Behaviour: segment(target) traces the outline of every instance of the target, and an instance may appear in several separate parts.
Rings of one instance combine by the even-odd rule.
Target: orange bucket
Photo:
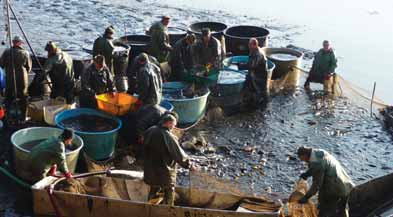
[[[140,108],[139,107],[140,104],[138,99],[137,98],[132,96],[125,93],[114,93],[114,95],[112,95],[108,93],[104,94],[103,94],[96,96],[96,97],[98,108],[98,109],[106,112],[116,116],[121,116],[131,111],[135,111]]]

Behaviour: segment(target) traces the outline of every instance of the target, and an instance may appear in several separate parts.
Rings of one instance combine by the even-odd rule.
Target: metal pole
[[[14,61],[14,57],[12,39],[12,35],[10,17],[10,5],[9,0],[6,0],[7,12],[7,25],[8,25],[7,29],[8,33],[10,50],[11,66],[11,71],[13,76],[14,90],[14,95],[15,101],[17,98],[17,92],[16,77]]]
[[[373,92],[372,95],[370,109],[370,115],[372,118],[373,110],[373,105],[375,93],[376,86],[376,82],[374,82]]]
[[[45,73],[43,69],[43,67],[40,62],[37,55],[36,54],[34,50],[31,45],[26,33],[25,32],[22,27],[22,26],[11,5],[9,3],[9,8],[11,11],[14,17],[16,22],[18,25],[22,33],[24,38],[25,38],[26,42],[28,45],[33,55],[33,56],[37,63],[40,69],[43,73]],[[52,88],[51,84],[47,79],[45,74],[44,78],[47,82],[50,89],[52,90]],[[8,1],[10,0],[6,0]]]

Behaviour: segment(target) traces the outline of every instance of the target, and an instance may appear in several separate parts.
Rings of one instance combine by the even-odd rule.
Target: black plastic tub
[[[216,37],[218,40],[223,35],[225,30],[227,29],[227,25],[223,23],[215,22],[199,22],[189,25],[188,30],[188,32],[189,32],[193,33],[199,36],[201,35],[201,30],[204,28],[208,28],[211,30],[212,34],[212,36]]]
[[[186,30],[178,27],[173,27],[169,26],[168,29],[170,39],[170,43],[172,46],[178,41],[186,36],[187,32]]]
[[[147,52],[148,50],[151,39],[151,37],[147,35],[126,35],[128,36],[124,36],[116,40],[117,41],[122,43],[126,45],[131,47],[130,62],[131,63],[132,62],[131,60],[133,59],[141,53],[143,52]]]
[[[227,52],[231,52],[234,55],[248,55],[249,52],[248,45],[250,38],[256,38],[259,42],[260,47],[266,47],[268,44],[268,39],[270,32],[266,29],[261,27],[253,26],[234,26],[225,30],[224,34],[226,38],[226,44]]]

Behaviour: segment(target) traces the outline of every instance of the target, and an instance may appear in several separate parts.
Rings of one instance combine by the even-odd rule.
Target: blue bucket
[[[121,128],[122,124],[121,120],[116,117],[110,115],[106,113],[92,109],[84,108],[79,108],[77,109],[67,110],[60,113],[56,115],[55,120],[56,125],[60,128],[64,129],[64,126],[60,123],[64,120],[73,117],[81,115],[92,115],[114,120],[119,124],[114,130],[103,132],[88,132],[76,131],[74,132],[83,139],[84,143],[84,147],[83,149],[88,156],[95,160],[102,160],[106,159],[110,157],[114,154],[117,138],[118,132]]]
[[[174,107],[169,101],[165,100],[163,100],[162,102],[161,100],[160,106],[162,107],[168,111],[173,111]]]

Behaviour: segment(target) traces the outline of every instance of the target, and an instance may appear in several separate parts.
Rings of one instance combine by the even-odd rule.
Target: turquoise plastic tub
[[[204,116],[206,108],[207,103],[207,99],[210,93],[211,92],[207,90],[207,92],[203,95],[198,97],[192,98],[178,99],[168,98],[164,98],[165,100],[169,102],[174,106],[174,110],[179,116],[179,124],[185,125],[194,123]]]
[[[184,82],[167,82],[163,83],[163,91],[162,89],[163,94],[180,94],[183,90],[187,89],[190,85]]]
[[[224,69],[235,70],[246,72],[249,71],[246,69],[249,57],[247,56],[232,56],[234,57],[229,57],[223,60]],[[269,59],[267,60],[268,66],[268,71],[272,74],[275,68],[275,64]],[[236,66],[240,68],[242,69],[237,69],[233,67],[237,67]]]
[[[110,157],[114,154],[117,138],[118,132],[122,126],[121,120],[116,117],[110,115],[106,113],[92,109],[84,108],[75,109],[64,111],[56,115],[55,120],[56,125],[64,130],[64,126],[60,123],[64,120],[73,117],[81,115],[92,115],[114,120],[119,124],[114,130],[103,132],[90,132],[74,131],[84,140],[84,152],[91,158],[95,160],[102,160],[106,159]]]

